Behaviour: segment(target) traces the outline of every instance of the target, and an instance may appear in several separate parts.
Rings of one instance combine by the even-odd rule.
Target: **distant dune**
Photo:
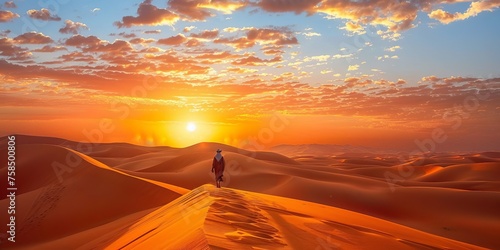
[[[464,154],[434,154],[423,157],[404,158],[392,153],[363,152],[350,146],[344,152],[326,153],[327,147],[307,146],[295,151],[290,145],[275,152],[254,152],[216,143],[201,143],[186,148],[146,147],[122,143],[84,144],[61,139],[18,135],[16,139],[17,219],[17,243],[8,243],[2,238],[1,249],[103,249],[152,249],[244,249],[253,246],[264,249],[371,249],[375,246],[385,246],[389,249],[500,249],[497,237],[500,226],[500,152],[491,152]],[[213,187],[213,176],[210,171],[212,158],[217,148],[222,149],[227,163],[223,190]],[[6,176],[6,157],[0,157],[0,176]],[[1,188],[0,207],[7,207],[6,188]],[[6,137],[0,139],[0,155],[7,155]],[[7,217],[1,216],[0,224],[8,224]],[[320,147],[319,155],[314,155],[314,147]]]

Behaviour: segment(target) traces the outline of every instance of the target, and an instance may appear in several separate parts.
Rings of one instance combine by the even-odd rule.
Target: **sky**
[[[500,1],[434,0],[403,1],[367,0],[262,0],[76,1],[61,0],[57,1],[0,1],[0,135],[21,134],[52,136],[93,143],[118,141],[150,146],[164,145],[182,147],[205,141],[212,141],[255,150],[264,150],[277,144],[345,144],[412,151],[475,151],[500,150],[500,46]]]

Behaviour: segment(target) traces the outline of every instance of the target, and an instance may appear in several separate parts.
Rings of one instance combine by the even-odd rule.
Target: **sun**
[[[188,122],[186,127],[187,131],[192,132],[194,132],[196,129],[197,128],[195,123],[193,122]]]

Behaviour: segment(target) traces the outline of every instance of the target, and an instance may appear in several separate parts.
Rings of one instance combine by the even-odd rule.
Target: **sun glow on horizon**
[[[196,124],[193,122],[188,122],[186,128],[186,130],[190,132],[194,132],[197,128]]]

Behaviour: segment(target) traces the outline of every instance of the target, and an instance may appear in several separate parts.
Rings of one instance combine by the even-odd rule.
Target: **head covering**
[[[220,160],[222,157],[221,152],[223,151],[221,149],[217,149],[216,153],[217,151],[217,154],[215,156],[216,160],[219,161],[220,161]]]

